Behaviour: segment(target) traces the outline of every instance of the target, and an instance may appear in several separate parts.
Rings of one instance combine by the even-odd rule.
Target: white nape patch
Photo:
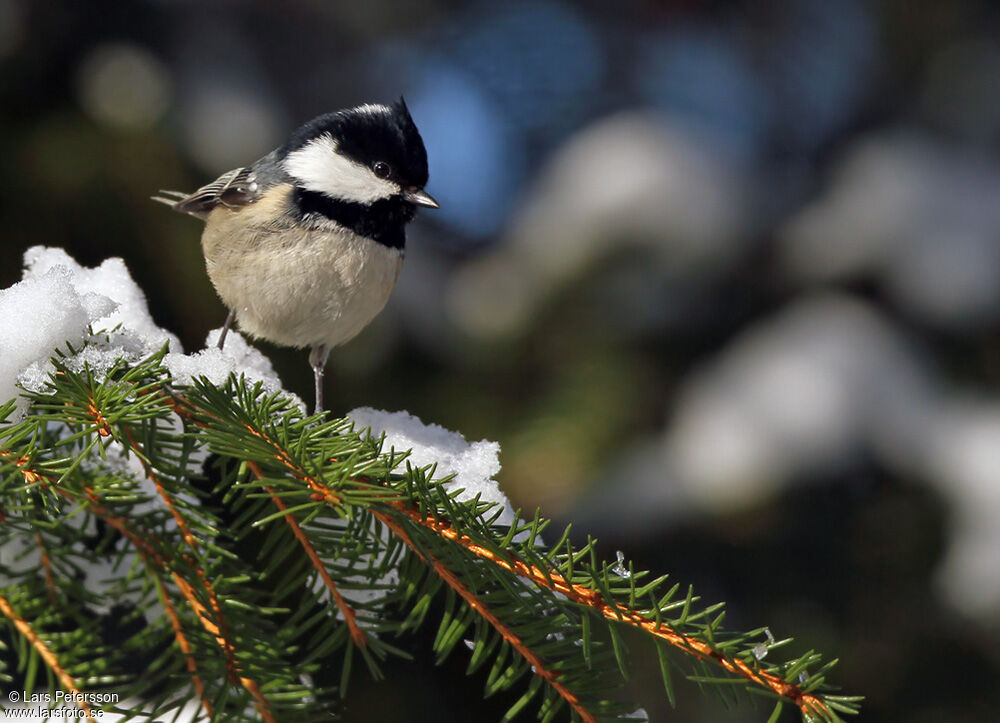
[[[285,170],[305,188],[339,200],[367,204],[399,194],[402,190],[397,183],[377,177],[371,169],[346,157],[338,152],[337,142],[327,133],[315,139],[288,155],[284,162]]]

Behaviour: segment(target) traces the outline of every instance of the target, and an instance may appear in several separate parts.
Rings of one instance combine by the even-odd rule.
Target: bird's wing
[[[216,206],[236,207],[251,204],[261,196],[262,189],[255,176],[252,167],[234,169],[223,174],[214,181],[189,194],[173,191],[160,191],[160,195],[151,197],[153,200],[169,205],[175,210],[205,219]]]

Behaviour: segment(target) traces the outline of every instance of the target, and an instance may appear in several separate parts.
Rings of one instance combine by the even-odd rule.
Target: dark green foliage
[[[653,638],[671,701],[674,667],[731,702],[741,690],[779,698],[772,721],[791,698],[750,679],[757,670],[796,684],[825,702],[813,719],[832,721],[856,709],[856,698],[826,696],[826,667],[814,653],[782,664],[759,661],[764,629],[739,634],[723,630],[721,606],[703,607],[691,589],[599,562],[592,542],[575,549],[566,530],[556,534],[538,515],[509,529],[495,524],[499,510],[477,500],[460,501],[427,470],[407,466],[403,455],[382,454],[380,441],[354,431],[348,421],[304,417],[289,400],[232,378],[222,389],[201,380],[185,390],[173,386],[157,355],[136,366],[118,365],[99,378],[57,359],[49,390],[32,395],[24,421],[12,423],[13,405],[0,408],[0,547],[0,594],[15,614],[2,616],[10,649],[1,655],[3,687],[43,690],[73,685],[85,692],[109,691],[146,701],[143,712],[165,711],[201,699],[218,720],[326,721],[336,712],[359,662],[374,677],[388,656],[405,656],[405,633],[425,624],[437,626],[433,648],[439,662],[454,654],[468,657],[468,672],[485,673],[485,696],[514,688],[519,693],[504,720],[536,714],[539,720],[622,721],[635,706],[620,699],[630,664],[621,629],[637,627],[637,619],[667,626],[673,639]],[[46,663],[23,626],[27,625],[59,664]],[[742,661],[751,675],[730,673],[719,661]],[[329,575],[335,594],[318,569]]]

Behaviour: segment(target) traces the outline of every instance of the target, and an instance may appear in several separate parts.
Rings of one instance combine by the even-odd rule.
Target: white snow
[[[62,268],[69,272],[74,289],[82,295],[92,294],[110,299],[115,305],[114,311],[90,318],[96,330],[104,329],[109,331],[119,324],[143,340],[147,346],[158,348],[168,341],[174,349],[180,349],[180,344],[175,336],[156,326],[147,308],[144,294],[131,277],[122,259],[117,257],[108,259],[96,268],[86,268],[81,266],[62,249],[36,246],[27,250],[24,257],[25,267],[23,278],[27,280],[40,278],[54,269]]]
[[[469,443],[462,435],[435,424],[427,424],[407,412],[389,412],[359,407],[348,414],[358,431],[369,428],[374,436],[385,435],[383,452],[412,450],[410,454],[400,465],[408,463],[415,468],[437,465],[433,477],[437,479],[455,475],[445,486],[449,491],[464,490],[456,497],[461,501],[471,500],[478,495],[481,501],[497,503],[505,509],[495,524],[508,526],[514,523],[513,509],[493,478],[500,470],[499,454],[500,448],[498,443],[485,440]]]
[[[47,358],[57,347],[67,342],[80,343],[85,335],[87,325],[91,319],[109,313],[113,303],[105,297],[94,295],[81,296],[72,285],[70,273],[64,269],[54,269],[39,278],[25,280],[0,292],[0,397],[6,401],[16,396],[18,378],[39,358]],[[35,381],[33,376],[28,379],[29,384]]]
[[[65,361],[71,369],[78,370],[87,365],[99,379],[119,358],[134,363],[169,345],[164,362],[178,383],[188,383],[196,376],[204,376],[219,385],[232,373],[245,374],[249,382],[261,381],[267,393],[283,389],[268,359],[235,332],[230,333],[223,351],[214,348],[220,329],[208,334],[210,348],[186,356],[177,337],[156,325],[148,309],[144,295],[120,258],[110,258],[94,269],[81,266],[62,249],[35,246],[26,251],[23,281],[0,292],[0,400],[6,401],[18,395],[18,385],[33,391],[43,391],[53,368],[49,360],[57,350],[67,351],[67,342],[78,351]],[[14,419],[24,412],[25,402],[21,402]],[[91,342],[82,350],[85,341]]]
[[[633,575],[626,565],[625,557],[623,551],[620,550],[616,552],[616,563],[609,569],[612,573],[622,578],[628,579]]]
[[[230,373],[244,374],[250,382],[262,381],[265,392],[272,393],[282,390],[282,385],[267,357],[253,347],[237,332],[230,330],[223,350],[217,348],[218,338],[222,328],[210,331],[206,340],[206,349],[190,354],[168,352],[163,361],[176,381],[183,384],[191,382],[194,377],[204,377],[216,385],[224,384]],[[290,392],[285,393],[296,400],[300,408],[304,410],[305,405],[298,397]]]

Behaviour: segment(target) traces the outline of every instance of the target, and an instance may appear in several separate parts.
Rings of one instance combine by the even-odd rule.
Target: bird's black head
[[[392,106],[364,106],[346,111],[341,114],[339,129],[340,149],[344,155],[374,170],[377,175],[393,180],[406,187],[424,188],[428,179],[427,155],[422,139],[402,98]]]
[[[339,201],[366,204],[398,198],[409,204],[436,207],[436,202],[422,190],[428,181],[427,155],[421,136],[404,102],[402,98],[392,106],[368,104],[318,117],[299,128],[279,153],[285,170],[301,187]]]

